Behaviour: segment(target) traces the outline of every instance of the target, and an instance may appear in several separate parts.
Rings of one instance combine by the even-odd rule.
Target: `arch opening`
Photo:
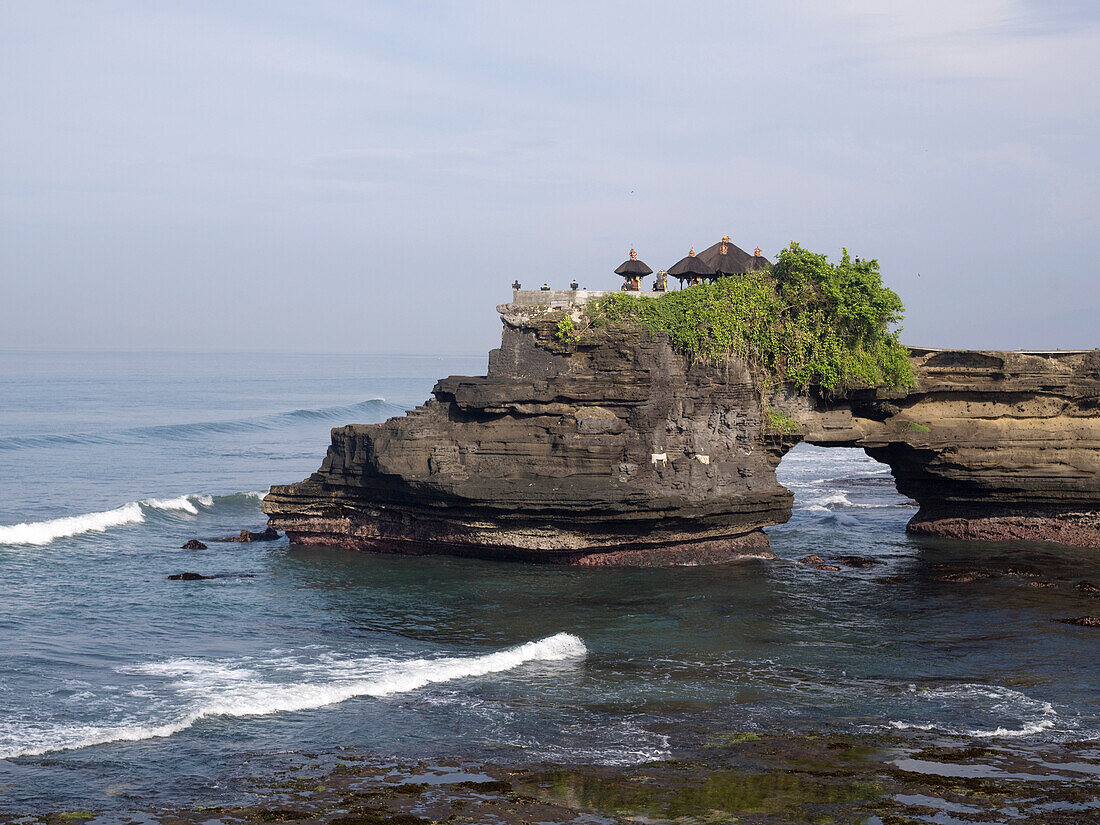
[[[874,459],[861,448],[822,446],[800,443],[785,454],[776,470],[777,480],[795,494],[791,521],[767,529],[774,552],[792,559],[816,553],[827,561],[829,555],[867,554],[872,557],[890,553],[890,549],[906,543],[906,525],[917,509],[917,503],[898,492],[889,466]]]

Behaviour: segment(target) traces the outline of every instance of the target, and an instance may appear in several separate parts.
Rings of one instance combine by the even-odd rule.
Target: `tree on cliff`
[[[804,391],[813,388],[827,392],[854,386],[908,386],[914,382],[906,348],[898,341],[904,308],[898,295],[883,285],[877,260],[852,260],[846,249],[837,265],[793,242],[781,252],[771,271],[755,271],[655,297],[612,294],[589,306],[583,326],[573,337],[582,343],[586,335],[598,335],[621,324],[642,325],[655,334],[667,333],[674,345],[695,360],[716,360],[738,354],[757,370],[766,384],[774,380],[789,381]]]

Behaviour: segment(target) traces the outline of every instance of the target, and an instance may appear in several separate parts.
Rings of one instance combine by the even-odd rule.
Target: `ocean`
[[[485,357],[41,352],[0,351],[0,812],[76,809],[116,812],[159,806],[238,804],[249,794],[242,779],[282,765],[290,754],[338,754],[347,748],[383,759],[624,766],[675,759],[684,742],[718,731],[843,735],[887,734],[923,742],[1007,743],[1021,754],[1100,738],[1100,666],[1095,629],[1058,623],[1057,619],[1096,612],[1097,599],[1076,584],[1100,581],[1098,553],[1037,544],[972,545],[908,537],[903,529],[915,506],[896,492],[888,469],[857,450],[798,447],[783,460],[778,475],[796,496],[792,521],[769,530],[778,560],[664,569],[575,569],[438,557],[408,558],[289,546],[286,540],[243,544],[212,541],[265,526],[259,500],[271,484],[301,480],[319,466],[332,426],[383,421],[425,401],[437,377],[485,372]],[[811,552],[826,558],[856,554],[874,563],[827,572],[797,562]],[[994,572],[951,581],[961,564]],[[182,571],[215,577],[200,581],[169,580]],[[192,537],[207,543],[207,550],[180,549]]]

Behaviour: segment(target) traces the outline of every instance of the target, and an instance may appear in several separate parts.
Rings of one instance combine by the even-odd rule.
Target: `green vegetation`
[[[930,433],[931,431],[930,427],[921,423],[913,421],[909,423],[908,427],[910,431],[921,433]]]
[[[760,735],[754,732],[739,731],[741,732],[718,733],[708,737],[703,746],[705,748],[721,748],[734,746],[748,742],[756,741],[760,739]]]
[[[521,785],[522,791],[544,801],[572,807],[579,806],[606,814],[635,819],[713,823],[729,823],[742,814],[764,814],[804,823],[812,815],[813,808],[875,801],[884,795],[882,785],[874,781],[820,779],[781,771],[758,774],[730,771],[707,772],[698,782],[690,781],[663,787],[658,784],[641,784],[624,777],[595,776],[566,770],[533,775]]]
[[[575,344],[580,339],[574,323],[570,314],[566,311],[557,323],[557,330],[554,337],[560,342],[569,345]]]
[[[786,413],[768,409],[767,414],[768,416],[770,429],[774,432],[785,434],[792,434],[801,429],[801,425],[794,419]]]
[[[906,348],[897,340],[904,307],[897,294],[883,286],[877,260],[853,261],[846,249],[837,265],[793,242],[780,252],[774,269],[725,278],[652,298],[623,293],[610,294],[587,307],[587,327],[579,334],[572,323],[559,322],[559,340],[566,341],[568,336],[586,337],[619,325],[642,325],[653,333],[664,333],[694,361],[716,361],[735,353],[768,378],[789,381],[804,390],[814,387],[829,391],[860,385],[910,386],[914,380]]]

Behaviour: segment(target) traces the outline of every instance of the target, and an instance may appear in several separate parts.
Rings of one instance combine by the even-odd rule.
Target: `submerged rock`
[[[1075,589],[1084,595],[1096,597],[1100,597],[1100,587],[1088,581],[1080,581],[1075,585]]]
[[[168,580],[190,581],[212,579],[212,576],[207,576],[192,572],[185,572],[166,576]]]
[[[1092,616],[1081,616],[1059,619],[1055,621],[1067,624],[1088,627],[1100,627],[1100,617]]]
[[[997,574],[989,571],[981,570],[967,570],[947,573],[938,577],[938,581],[957,583],[969,583],[980,580],[986,579],[997,578]]]
[[[262,541],[271,541],[280,538],[280,532],[269,525],[263,532],[253,532],[243,528],[238,535],[221,539],[215,539],[214,541],[226,543],[246,543]]]
[[[207,545],[196,539],[191,539],[181,546],[181,549],[190,550],[201,550],[208,549]]]
[[[854,555],[831,556],[829,561],[849,567],[854,568],[864,568],[884,564],[884,562],[880,560]]]

